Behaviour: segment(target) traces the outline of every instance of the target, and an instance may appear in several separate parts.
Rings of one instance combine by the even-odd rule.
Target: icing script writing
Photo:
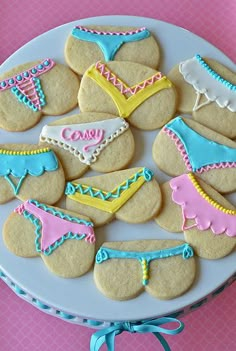
[[[72,141],[85,140],[89,141],[90,140],[94,140],[97,142],[84,146],[83,149],[84,152],[88,151],[89,148],[98,144],[103,140],[105,132],[105,130],[101,129],[87,129],[83,131],[77,130],[72,130],[71,128],[67,127],[68,128],[63,128],[61,132],[61,136],[64,140],[68,141],[68,140]]]

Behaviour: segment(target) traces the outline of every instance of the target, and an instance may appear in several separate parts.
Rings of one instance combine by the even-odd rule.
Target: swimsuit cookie
[[[57,154],[61,162],[65,172],[66,179],[69,180],[82,176],[89,168],[99,172],[109,172],[118,170],[126,167],[131,160],[133,156],[135,149],[134,139],[128,123],[122,118],[107,114],[101,113],[94,113],[84,113],[67,117],[56,121],[44,126],[40,136],[40,143],[44,146],[50,146]]]
[[[86,217],[40,203],[35,200],[28,200],[16,208],[10,215],[4,224],[3,233],[4,242],[7,248],[13,253],[18,256],[25,257],[36,257],[40,255],[48,269],[53,273],[64,278],[71,278],[78,277],[86,273],[91,267],[93,263],[95,252],[95,237],[92,222]]]
[[[156,219],[157,224],[166,230],[173,232],[180,232],[184,231],[185,239],[193,248],[196,254],[202,258],[211,259],[217,259],[228,255],[234,248],[236,244],[236,210],[227,200],[210,186],[197,178],[194,174],[190,173],[174,178],[161,186],[163,200],[162,204],[162,208]]]
[[[153,176],[153,172],[146,168],[133,168],[115,172],[109,174],[86,178],[78,179],[67,183],[65,194],[67,195],[66,204],[67,209],[87,215],[90,217],[96,226],[100,226],[109,222],[116,217],[116,218],[129,223],[140,223],[148,221],[155,216],[159,209],[161,204],[161,197],[159,185]]]
[[[172,299],[182,294],[188,290],[194,281],[196,268],[193,250],[189,245],[182,241],[172,240],[142,240],[138,241],[114,242],[104,243],[97,253],[95,262],[94,275],[95,282],[97,287],[103,294],[109,298],[121,301],[131,299],[137,296],[145,290],[148,293],[154,297],[161,299]]]
[[[67,67],[61,64],[57,64],[51,59],[44,59],[46,60],[26,63],[18,66],[0,76],[0,127],[9,131],[24,131],[34,126],[40,120],[42,115],[46,114],[51,115],[59,115],[67,112],[74,108],[77,104],[77,96],[79,88],[79,81],[77,76]]]
[[[81,75],[95,62],[100,60],[111,61],[128,61],[140,63],[155,69],[158,65],[160,58],[160,51],[157,42],[146,27],[140,28],[109,26],[98,26],[88,27],[76,26],[72,31],[66,42],[65,49],[65,58],[68,65],[77,73]]]
[[[153,158],[159,168],[166,173],[172,176],[177,176],[189,172],[194,172],[205,181],[212,186],[218,191],[222,193],[232,192],[236,190],[236,143],[233,141],[213,131],[188,118],[177,117],[164,126],[164,127],[157,136],[153,145]]]
[[[56,203],[60,199],[63,194],[65,182],[64,172],[54,152],[48,148],[41,148],[37,145],[27,144],[2,144],[0,147],[0,203],[4,203],[16,197],[23,201],[29,198],[33,197],[39,201],[46,202],[50,204]]]
[[[145,66],[136,63],[126,62],[111,62],[107,63],[97,62],[86,71],[81,81],[81,88],[78,95],[80,108],[82,112],[96,111],[118,115],[123,118],[128,118],[128,122],[132,125],[140,129],[147,130],[153,130],[161,127],[173,117],[176,109],[176,95],[174,86],[169,79],[160,72]]]
[[[236,75],[231,71],[215,60],[207,58],[202,58],[199,54],[194,57],[182,62],[171,70],[168,76],[175,85],[179,97],[177,109],[182,113],[192,113],[194,119],[200,123],[232,139],[236,137]]]

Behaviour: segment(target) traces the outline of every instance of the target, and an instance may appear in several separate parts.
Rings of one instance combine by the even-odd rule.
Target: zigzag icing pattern
[[[104,31],[100,31],[92,29],[87,28],[82,26],[78,26],[74,27],[77,28],[82,31],[89,32],[94,34],[105,35],[117,35],[115,36],[130,35],[135,34],[143,31],[146,30],[146,27],[139,28],[136,30],[121,32],[116,32]]]

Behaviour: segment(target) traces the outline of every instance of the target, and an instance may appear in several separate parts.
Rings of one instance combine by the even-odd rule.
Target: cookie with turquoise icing
[[[212,58],[205,58],[197,54],[192,58],[182,61],[169,72],[168,76],[175,85],[178,93],[178,104],[177,108],[180,113],[192,113],[193,118],[198,122],[213,130],[230,138],[234,139],[236,136],[236,112],[236,74],[220,63]]]
[[[195,253],[200,257],[208,259],[218,259],[227,255],[234,250],[236,243],[236,210],[234,206],[215,190],[211,186],[207,184],[192,173],[181,175],[161,185],[162,197],[163,198],[161,210],[155,220],[160,227],[170,232],[184,232],[185,239],[193,248]]]
[[[3,231],[3,239],[6,246],[12,253],[18,256],[28,258],[40,256],[47,267],[53,273],[64,278],[73,278],[78,277],[86,273],[91,267],[93,263],[95,252],[95,236],[93,228],[93,224],[88,217],[77,214],[41,203],[35,200],[27,200],[16,208],[9,216],[4,224]]]
[[[24,131],[34,126],[41,119],[42,115],[61,115],[73,109],[77,104],[77,96],[79,88],[79,78],[69,68],[64,65],[56,63],[53,59],[48,58],[40,61],[29,62],[15,67],[0,76],[0,127],[8,131]]]
[[[111,60],[120,61],[129,61],[143,64],[155,69],[158,66],[160,58],[160,50],[156,40],[149,30],[144,27],[139,28],[124,26],[75,26],[71,31],[67,39],[65,46],[65,59],[70,68],[80,75],[83,75],[90,65],[100,60],[111,61]]]
[[[88,112],[67,117],[53,122],[43,127],[40,136],[40,144],[44,147],[48,147],[52,148],[59,158],[65,171],[65,175],[67,180],[75,179],[83,175],[90,168],[93,170],[104,173],[115,171],[127,167],[133,156],[135,149],[134,138],[128,123],[122,118],[109,114]]]
[[[142,223],[148,221],[156,215],[161,205],[161,195],[158,183],[155,179],[153,173],[149,168],[142,167],[113,172],[102,175],[77,179],[67,183],[65,191],[66,197],[66,208],[71,211],[80,213],[89,216],[93,222],[95,226],[100,226],[109,222],[115,218],[130,223]]]
[[[236,190],[236,143],[222,135],[204,126],[189,118],[184,118],[180,116],[172,120],[164,126],[155,139],[152,150],[153,158],[159,169],[171,176],[177,176],[189,172],[194,172],[202,179],[212,186],[221,193],[228,193]]]
[[[94,278],[96,285],[100,292],[108,298],[121,301],[131,299],[139,295],[144,291],[156,298],[167,300],[172,299],[184,293],[190,288],[193,283],[195,278],[196,266],[193,249],[187,243],[177,240],[137,240],[139,241],[107,242],[101,246],[96,255],[94,271]]]

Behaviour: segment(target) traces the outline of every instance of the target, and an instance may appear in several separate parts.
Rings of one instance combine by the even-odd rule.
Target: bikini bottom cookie
[[[78,179],[67,183],[65,194],[67,195],[66,204],[66,208],[72,211],[81,213],[89,216],[96,226],[100,226],[109,222],[115,218],[130,223],[142,223],[148,221],[156,215],[161,205],[161,195],[159,186],[153,175],[152,171],[146,168],[133,168],[125,170],[114,172],[104,175]]]
[[[27,200],[16,208],[7,219],[4,225],[3,232],[3,237],[6,247],[15,255],[28,258],[40,256],[49,270],[53,273],[64,278],[71,278],[78,277],[86,273],[91,267],[93,263],[95,252],[95,237],[93,229],[93,225],[89,218],[64,210],[46,205],[34,200]]]
[[[202,179],[212,186],[218,191],[222,193],[232,192],[236,190],[236,143],[233,141],[211,130],[188,118],[176,117],[164,126],[154,141],[152,153],[154,161],[160,169],[169,175],[176,176],[189,172],[194,172]]]
[[[57,64],[51,59],[45,59],[45,60],[26,63],[18,66],[5,73],[0,76],[0,127],[8,131],[23,131],[32,127],[37,124],[43,115],[61,115],[73,109],[77,104],[77,96],[79,88],[79,78],[69,68],[61,64]]]
[[[190,173],[175,178],[161,185],[162,197],[163,198],[162,207],[156,219],[157,224],[166,230],[172,232],[184,232],[185,239],[193,248],[195,253],[200,257],[208,259],[217,259],[226,256],[235,248],[236,242],[236,209],[226,199],[210,186],[198,178],[194,174]]]
[[[53,149],[61,161],[67,181],[81,176],[90,168],[96,171],[105,173],[115,171],[126,167],[132,159],[135,149],[134,138],[128,123],[122,118],[107,114],[90,112],[92,113],[83,113],[67,117],[53,122],[48,125],[44,126],[40,135],[40,144],[44,146],[48,146]]]
[[[138,241],[116,242],[110,242],[104,243],[97,253],[96,256],[94,271],[94,277],[96,285],[100,292],[109,298],[116,300],[126,300],[131,299],[141,294],[144,290],[154,297],[161,299],[172,299],[186,292],[192,285],[195,277],[196,265],[192,248],[183,241],[171,240],[142,240]]]
[[[64,191],[65,181],[64,172],[54,152],[49,148],[42,148],[38,145],[28,144],[0,144],[0,203],[4,203],[16,197],[23,201],[30,198],[34,198],[40,201],[50,204],[56,203],[61,197]]]
[[[181,113],[192,113],[193,118],[198,122],[213,130],[230,138],[234,139],[236,135],[235,121],[236,115],[236,74],[218,62],[211,58],[203,58],[198,54],[193,57],[178,64],[169,72],[168,76],[175,86],[178,94],[178,103],[177,110]]]

